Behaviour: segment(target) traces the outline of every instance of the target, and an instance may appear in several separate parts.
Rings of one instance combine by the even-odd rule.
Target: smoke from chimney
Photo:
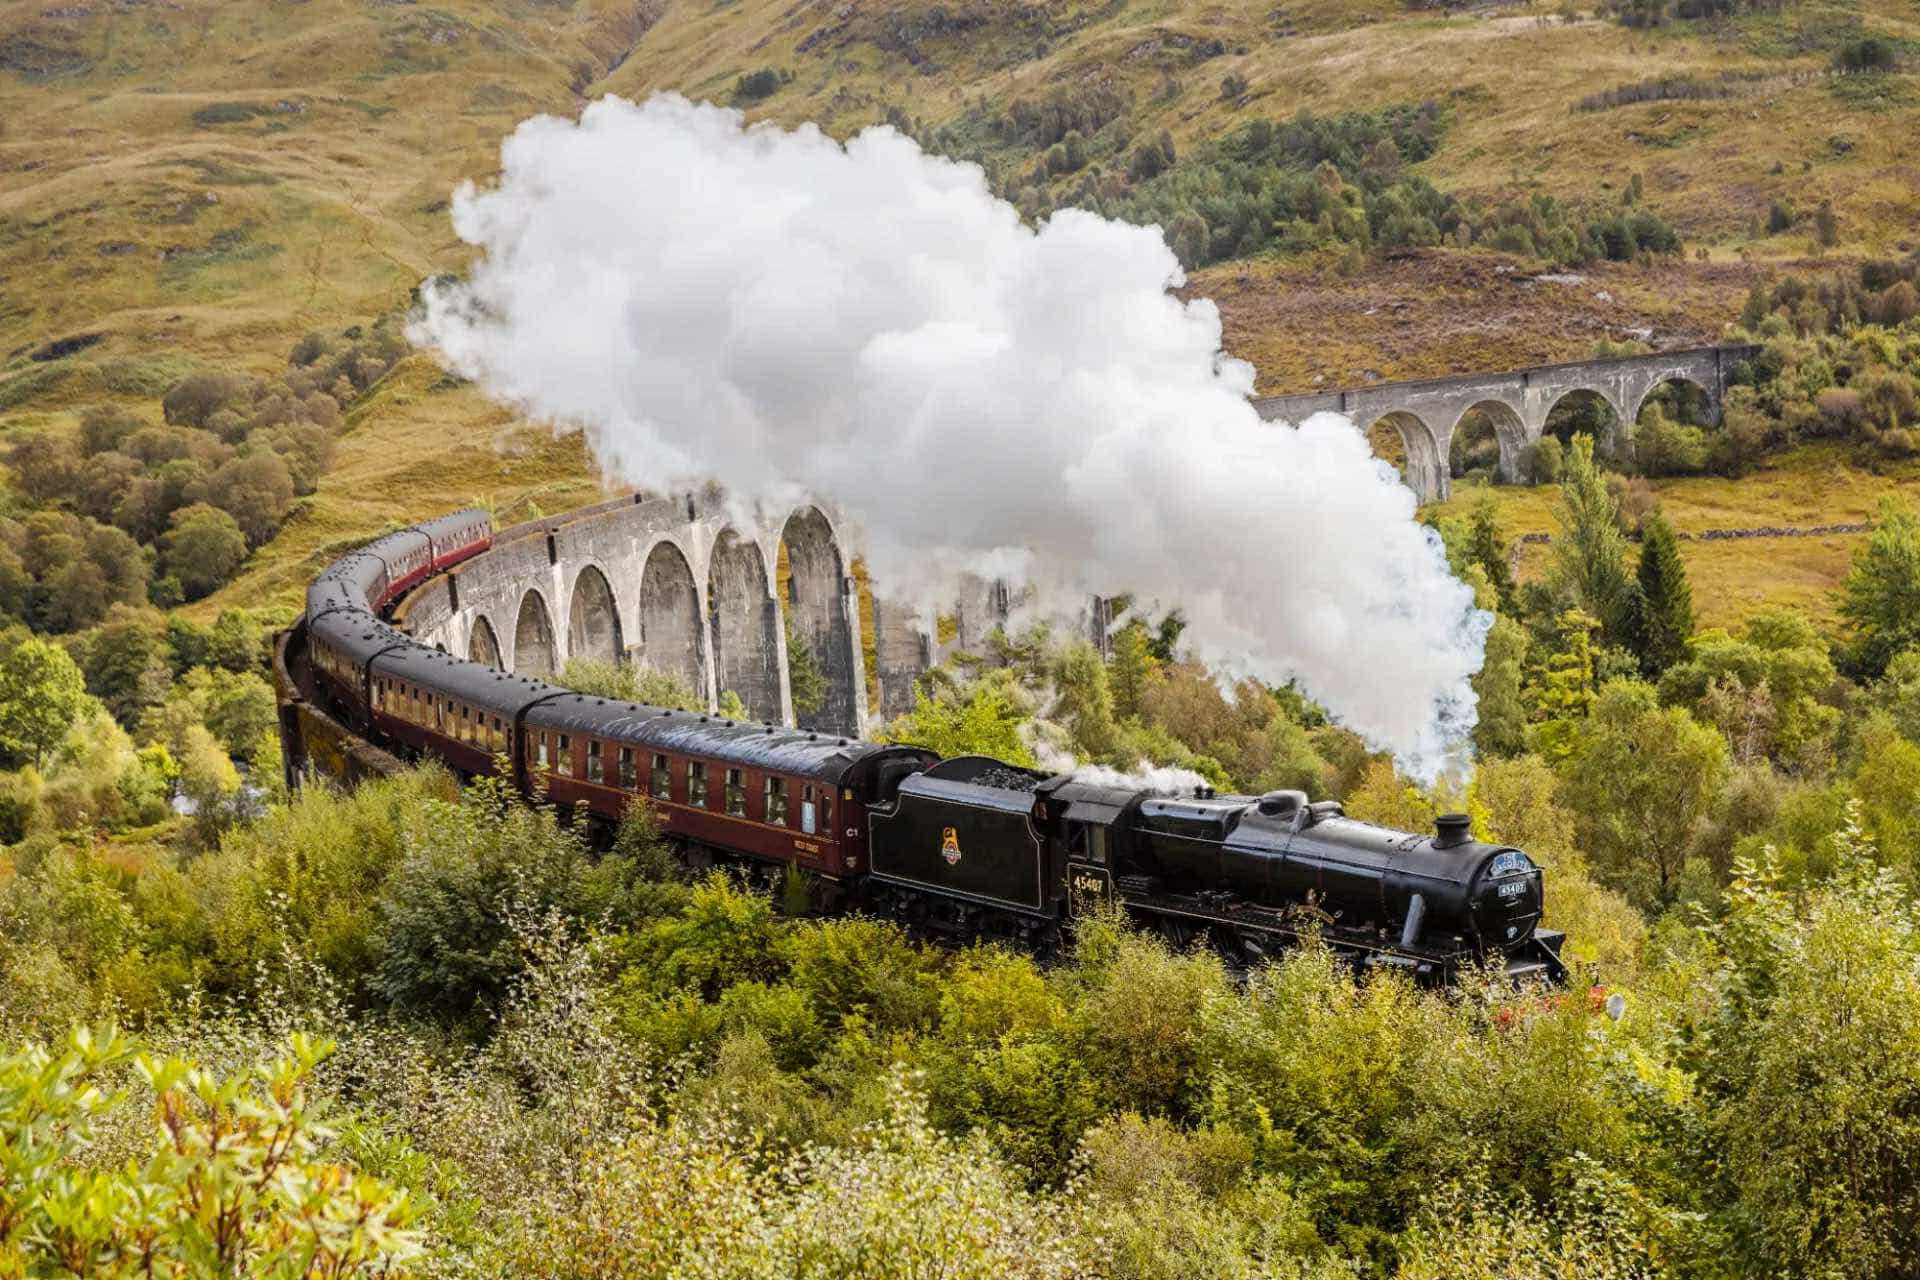
[[[1295,426],[1261,422],[1249,404],[1253,368],[1224,354],[1217,307],[1173,295],[1184,275],[1157,231],[1063,209],[1035,230],[991,193],[979,168],[930,156],[889,127],[870,128],[842,145],[813,128],[745,127],[739,113],[660,94],[641,105],[610,97],[589,105],[577,122],[547,116],[526,121],[504,144],[497,184],[456,193],[453,226],[479,253],[465,281],[428,286],[411,334],[495,396],[561,428],[581,430],[610,474],[655,492],[716,480],[737,500],[779,509],[817,495],[854,520],[877,593],[932,609],[946,606],[963,571],[1012,578],[1069,617],[1091,596],[1127,593],[1186,613],[1185,641],[1210,665],[1277,683],[1294,676],[1338,718],[1414,773],[1431,776],[1470,730],[1488,617],[1448,570],[1438,536],[1415,521],[1415,498],[1348,420],[1323,413]]]

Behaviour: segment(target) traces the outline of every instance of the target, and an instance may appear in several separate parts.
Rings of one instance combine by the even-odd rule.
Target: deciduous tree
[[[247,539],[232,515],[202,502],[174,511],[162,547],[162,565],[167,573],[178,579],[190,600],[205,596],[226,583],[247,557]]]
[[[1866,545],[1857,551],[1842,587],[1840,611],[1852,627],[1847,655],[1853,671],[1865,678],[1879,678],[1895,654],[1920,644],[1920,517],[1908,503],[1890,497],[1881,504],[1875,528]]]
[[[1582,843],[1601,876],[1648,903],[1667,903],[1674,879],[1692,848],[1697,827],[1710,812],[1729,772],[1727,743],[1720,733],[1697,722],[1683,707],[1659,708],[1652,687],[1633,681],[1613,681],[1598,693],[1591,714],[1575,736],[1574,749],[1563,771],[1567,800],[1578,817]]]
[[[37,768],[43,765],[88,702],[83,674],[63,648],[29,636],[14,643],[0,660],[0,751],[18,761],[31,761]]]

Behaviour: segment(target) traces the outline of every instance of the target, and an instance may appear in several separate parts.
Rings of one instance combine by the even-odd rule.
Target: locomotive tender
[[[1222,797],[1205,788],[1177,796],[1053,775],[978,756],[943,759],[926,750],[600,698],[448,656],[391,627],[380,615],[409,588],[491,546],[489,517],[469,509],[386,536],[332,564],[310,588],[303,622],[307,662],[318,699],[354,730],[407,756],[435,756],[466,777],[510,769],[513,784],[612,823],[644,796],[661,827],[696,864],[719,859],[807,870],[838,900],[958,941],[994,937],[1048,956],[1074,912],[1109,901],[1179,945],[1206,939],[1236,965],[1257,963],[1310,930],[1361,967],[1398,967],[1422,983],[1450,983],[1466,965],[1493,965],[1515,979],[1563,980],[1559,933],[1541,928],[1543,871],[1521,850],[1474,840],[1465,816],[1442,816],[1434,833],[1403,833],[1346,818],[1337,802],[1310,803],[1301,791]]]

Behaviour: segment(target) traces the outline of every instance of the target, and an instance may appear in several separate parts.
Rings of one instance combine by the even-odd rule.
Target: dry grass
[[[1920,493],[1920,463],[1909,461],[1872,470],[1850,464],[1848,452],[1836,446],[1807,446],[1770,460],[1767,466],[1738,481],[1715,477],[1679,478],[1652,482],[1660,511],[1683,533],[1772,526],[1805,528],[1868,521],[1885,496],[1911,498]],[[1831,629],[1836,619],[1834,595],[1865,535],[1845,535],[1717,541],[1686,540],[1681,544],[1702,625],[1732,627],[1760,608],[1793,608]],[[1556,488],[1456,485],[1450,500],[1439,509],[1449,515],[1464,514],[1485,496],[1494,502],[1501,531],[1508,539],[1532,532],[1555,532]],[[1543,572],[1547,551],[1542,545],[1523,547],[1519,564],[1522,579]]]

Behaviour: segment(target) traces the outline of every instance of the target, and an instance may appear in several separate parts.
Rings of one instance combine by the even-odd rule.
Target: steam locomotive
[[[465,777],[509,770],[514,786],[613,823],[641,796],[688,860],[803,870],[841,904],[893,917],[926,934],[962,941],[993,937],[1047,956],[1059,947],[1064,925],[1092,904],[1113,903],[1179,945],[1206,941],[1236,965],[1254,965],[1311,931],[1361,967],[1396,967],[1423,984],[1448,984],[1468,965],[1494,965],[1516,980],[1563,980],[1560,933],[1542,928],[1543,872],[1522,850],[1474,840],[1465,816],[1442,816],[1434,833],[1397,832],[1344,817],[1340,805],[1286,790],[1254,796],[1217,795],[1204,787],[1180,796],[1099,784],[974,756],[944,759],[927,750],[601,698],[448,656],[391,627],[380,614],[413,585],[489,547],[492,529],[484,512],[463,511],[385,537],[335,563],[312,585],[298,630],[314,696],[353,730],[406,756],[438,758]]]

